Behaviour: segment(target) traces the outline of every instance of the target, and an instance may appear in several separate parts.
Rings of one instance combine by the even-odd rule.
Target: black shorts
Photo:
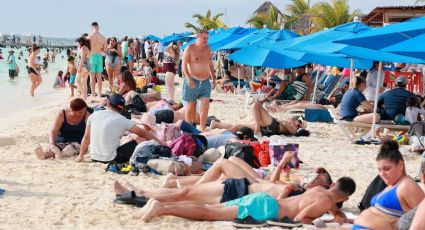
[[[250,183],[247,178],[244,178],[238,179],[229,178],[224,181],[223,182],[224,186],[224,190],[220,203],[222,203],[236,199],[237,199],[249,194],[249,187]]]
[[[342,120],[352,122],[353,121],[355,117],[344,117],[339,120]]]
[[[164,109],[166,110],[161,110],[156,113],[155,115],[156,119],[156,123],[161,124],[162,122],[170,124],[171,123],[173,123],[174,117],[174,111],[169,109]]]
[[[15,78],[16,76],[16,70],[10,70],[9,68],[9,77],[11,78]]]
[[[117,154],[115,158],[113,160],[109,161],[100,161],[92,159],[93,162],[108,163],[113,162],[120,163],[124,163],[129,161],[134,151],[138,144],[135,140],[133,140],[118,147],[117,150]]]

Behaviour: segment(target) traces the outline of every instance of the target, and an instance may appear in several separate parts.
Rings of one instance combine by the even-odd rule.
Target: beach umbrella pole
[[[240,91],[240,64],[238,67],[238,73],[237,71],[238,75],[238,87],[237,92],[239,95]]]
[[[376,121],[377,108],[379,95],[379,93],[380,87],[379,87],[382,76],[381,77],[382,67],[382,61],[379,62],[379,67],[378,71],[376,87],[375,94],[374,108],[373,115],[372,132],[372,139],[376,138],[375,137]]]
[[[314,103],[316,98],[316,93],[318,85],[319,78],[319,74],[321,65],[318,65],[318,67],[316,73],[316,77],[314,87],[313,95],[312,99],[312,103]]]
[[[354,88],[352,86],[352,80],[354,76],[354,60],[355,59],[351,58],[350,69],[350,77],[349,84],[350,88]]]

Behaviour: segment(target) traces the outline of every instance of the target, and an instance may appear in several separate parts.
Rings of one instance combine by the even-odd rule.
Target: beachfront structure
[[[377,7],[368,14],[362,18],[362,22],[370,26],[375,27],[379,27],[391,24],[402,22],[416,17],[425,16],[425,6],[386,6],[384,7]]]
[[[269,13],[270,9],[275,8],[277,11],[279,15],[283,15],[281,11],[272,3],[269,1],[267,1],[263,3],[258,9],[254,11],[254,15],[256,16],[267,15]]]

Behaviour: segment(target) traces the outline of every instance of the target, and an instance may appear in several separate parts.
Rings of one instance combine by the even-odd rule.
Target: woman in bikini
[[[175,88],[174,87],[174,78],[176,74],[176,63],[178,63],[180,55],[180,49],[177,43],[173,41],[166,49],[164,55],[163,68],[166,74],[165,75],[165,83],[167,87],[168,93],[169,96],[172,101],[175,101],[174,92]]]
[[[122,73],[122,83],[117,93],[125,97],[125,95],[131,91],[135,91],[136,89],[136,83],[134,78],[130,71],[126,70]]]
[[[135,56],[134,41],[133,39],[128,39],[128,48],[127,61],[128,69],[131,73],[133,71],[134,61]]]
[[[32,50],[32,52],[29,57],[27,69],[29,78],[30,78],[31,82],[30,94],[33,98],[34,97],[34,93],[36,88],[42,83],[42,78],[41,78],[39,62],[38,55],[40,52],[40,47],[33,45]]]
[[[383,191],[375,195],[371,200],[371,207],[363,211],[354,222],[353,229],[395,229],[397,220],[406,212],[419,205],[420,202],[425,198],[425,194],[417,184],[411,177],[406,175],[405,164],[402,156],[399,151],[397,142],[390,140],[388,140],[383,142],[379,153],[376,159],[380,177],[381,177],[387,186]]]
[[[303,136],[308,136],[309,132],[304,129],[306,125],[305,121],[292,119],[293,120],[285,120],[279,121],[275,118],[270,115],[263,107],[261,102],[255,102],[252,106],[252,111],[254,119],[254,124],[250,123],[246,124],[238,124],[234,125],[212,121],[210,126],[213,130],[215,128],[226,129],[234,133],[242,127],[248,127],[254,130],[255,135],[270,136],[274,135]]]
[[[77,89],[83,99],[87,99],[88,93],[88,89],[87,82],[89,74],[89,63],[90,45],[89,41],[83,37],[79,37],[76,41],[79,45],[79,49],[78,51],[79,53],[77,65],[77,70],[76,81]]]
[[[120,73],[121,64],[122,50],[119,43],[118,43],[116,38],[114,37],[113,37],[109,39],[108,44],[108,48],[106,52],[106,56],[105,60],[106,70],[108,75],[109,85],[110,91],[113,92],[113,84],[115,79],[118,83],[119,81],[118,77]]]

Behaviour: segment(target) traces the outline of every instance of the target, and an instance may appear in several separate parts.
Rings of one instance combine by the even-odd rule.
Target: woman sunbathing
[[[63,109],[57,114],[52,128],[50,132],[49,141],[49,147],[44,150],[40,145],[35,149],[35,153],[38,159],[44,159],[53,157],[59,159],[63,156],[70,156],[78,154],[81,142],[84,135],[86,126],[86,122],[90,114],[86,111],[87,105],[84,100],[80,98],[75,98],[70,103],[70,108]]]
[[[235,125],[212,121],[210,127],[214,129],[214,128],[227,129],[234,133],[242,127],[248,127],[254,130],[256,135],[270,136],[275,135],[288,135],[305,136],[309,136],[309,131],[305,130],[306,126],[306,122],[302,120],[294,120],[296,119],[279,121],[273,117],[265,110],[260,102],[255,102],[252,106],[252,111],[254,119],[254,124],[250,123],[246,124],[237,124]]]
[[[352,229],[393,229],[397,221],[404,213],[417,206],[418,206],[425,196],[424,193],[412,178],[406,175],[405,164],[402,156],[399,151],[397,142],[391,140],[387,140],[382,143],[380,151],[376,159],[380,177],[381,177],[387,186],[383,191],[375,195],[371,201],[371,207],[363,211],[355,221]]]

